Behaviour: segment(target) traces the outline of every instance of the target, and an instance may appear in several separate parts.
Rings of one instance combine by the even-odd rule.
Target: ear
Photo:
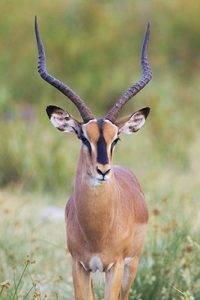
[[[47,114],[50,120],[54,127],[55,127],[59,130],[65,132],[71,132],[76,134],[79,135],[80,129],[80,123],[72,117],[69,114],[69,113],[60,108],[59,107],[50,105],[46,109]]]
[[[146,107],[136,112],[130,116],[120,121],[120,119],[116,124],[119,129],[119,133],[123,133],[130,134],[137,131],[143,126],[148,115],[150,111],[150,107]]]

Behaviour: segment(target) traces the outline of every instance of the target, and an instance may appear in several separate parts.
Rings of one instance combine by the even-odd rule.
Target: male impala
[[[112,157],[114,148],[119,139],[119,135],[123,133],[129,134],[138,131],[143,125],[150,110],[147,106],[122,120],[117,120],[118,113],[126,103],[142,89],[151,79],[152,75],[147,56],[147,51],[150,31],[150,27],[148,23],[141,54],[141,62],[143,73],[142,78],[122,95],[105,116],[100,118],[95,118],[84,102],[75,92],[62,82],[48,74],[46,68],[44,47],[38,29],[37,20],[35,20],[35,30],[39,56],[38,71],[41,77],[69,98],[76,106],[83,120],[82,122],[77,121],[67,112],[56,106],[48,106],[46,110],[52,124],[61,131],[74,133],[82,143],[77,169],[74,191],[66,206],[67,239],[68,249],[72,256],[72,263],[75,300],[90,300],[95,299],[92,288],[91,273],[96,271],[105,272],[105,300],[128,299],[129,290],[134,280],[146,233],[148,217],[148,213],[144,197],[139,182],[131,171],[119,166],[112,166]]]

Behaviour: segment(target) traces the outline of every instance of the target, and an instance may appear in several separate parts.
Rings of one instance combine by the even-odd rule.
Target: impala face
[[[82,131],[81,138],[85,152],[88,154],[89,161],[88,165],[90,169],[89,174],[94,179],[93,183],[98,183],[108,180],[110,176],[111,172],[112,155],[114,147],[117,143],[119,139],[118,134],[118,127],[107,120],[102,119],[96,120],[97,119],[89,121],[87,124],[82,124]]]
[[[97,119],[93,119],[86,123],[81,123],[79,122],[69,115],[69,113],[58,107],[54,106],[48,106],[46,110],[52,124],[59,130],[68,133],[70,132],[75,134],[82,142],[85,164],[86,162],[87,174],[91,179],[90,181],[92,185],[98,185],[108,180],[112,173],[112,157],[114,148],[119,140],[119,134],[124,133],[129,134],[138,131],[142,127],[149,112],[150,108],[143,108],[132,115],[120,121],[115,124],[105,118]]]

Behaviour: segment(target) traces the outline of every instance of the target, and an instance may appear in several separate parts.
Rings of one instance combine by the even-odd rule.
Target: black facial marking
[[[114,146],[117,144],[120,139],[118,136],[112,143],[111,146],[111,154],[112,156]]]
[[[109,163],[107,152],[107,145],[103,135],[103,130],[104,120],[99,118],[98,123],[100,134],[99,138],[97,142],[97,162],[104,165]]]
[[[82,143],[86,146],[87,146],[90,156],[92,153],[92,151],[90,143],[86,137],[84,135],[82,129],[81,130],[80,135],[81,136],[78,136],[80,140],[81,138]]]
[[[50,105],[46,107],[46,111],[49,118],[50,119],[52,114],[55,112],[62,112],[62,111],[59,107],[51,105]]]
[[[88,150],[91,156],[92,151],[90,143],[87,139],[88,138],[82,137],[81,139],[83,144],[86,146],[87,146]]]

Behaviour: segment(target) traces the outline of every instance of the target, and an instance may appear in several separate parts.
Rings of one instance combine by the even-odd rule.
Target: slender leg
[[[135,253],[135,255],[129,263],[125,263],[124,266],[124,270],[120,295],[120,300],[128,300],[129,292],[134,280],[135,279],[139,261],[139,259],[141,255],[143,246],[145,239],[147,228],[147,224],[145,223],[143,224],[137,224],[137,226],[135,229],[133,248]]]
[[[119,298],[120,291],[122,278],[124,266],[124,262],[125,261],[121,260],[117,262],[116,262],[114,266],[108,271],[106,272],[105,277],[106,275],[105,290],[105,300],[118,300]]]
[[[130,263],[124,265],[124,271],[122,281],[122,283],[120,295],[120,300],[128,300],[129,292],[132,284],[136,276],[137,269],[139,260],[139,257],[137,256],[135,256]]]
[[[72,265],[72,269],[74,288],[75,300],[95,300],[94,294],[92,289],[92,285],[91,276],[90,272],[86,272],[77,260],[73,260]]]

